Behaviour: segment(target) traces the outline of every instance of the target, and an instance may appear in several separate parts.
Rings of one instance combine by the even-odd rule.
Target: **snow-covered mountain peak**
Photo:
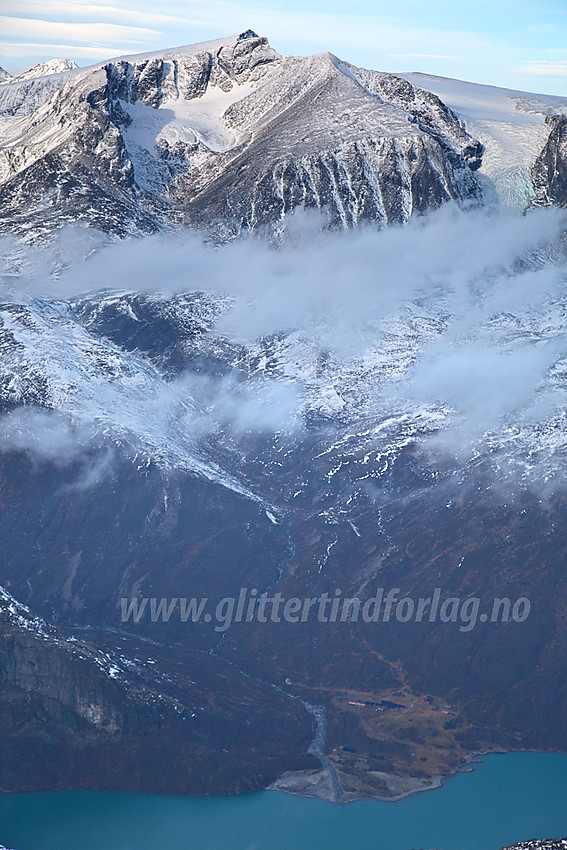
[[[44,63],[39,63],[14,76],[9,76],[1,81],[11,83],[34,79],[70,71],[76,70],[80,67],[74,61],[62,58],[50,60]]]
[[[149,54],[122,57],[65,74],[17,81],[0,90],[1,137],[0,178],[5,190],[5,218],[11,230],[37,206],[42,213],[34,218],[41,230],[86,218],[94,225],[120,234],[161,230],[174,224],[225,225],[236,231],[276,222],[297,206],[324,208],[334,226],[350,227],[364,220],[406,222],[412,214],[450,201],[479,201],[480,191],[472,171],[479,166],[482,148],[438,98],[394,76],[349,66],[330,53],[284,58],[271,48],[266,38],[248,30],[230,37]],[[63,193],[44,192],[45,174],[65,183]]]

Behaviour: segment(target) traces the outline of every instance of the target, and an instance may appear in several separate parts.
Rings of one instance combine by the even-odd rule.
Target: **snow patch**
[[[234,131],[228,128],[223,120],[223,116],[228,107],[250,94],[254,89],[254,84],[250,83],[234,84],[232,89],[226,92],[215,86],[209,86],[201,97],[188,100],[171,98],[163,101],[159,108],[154,108],[139,100],[134,104],[122,104],[132,119],[132,124],[122,131],[127,146],[132,143],[153,154],[160,139],[167,141],[170,146],[180,141],[190,145],[200,143],[212,151],[217,152],[225,151],[234,145],[236,137]]]

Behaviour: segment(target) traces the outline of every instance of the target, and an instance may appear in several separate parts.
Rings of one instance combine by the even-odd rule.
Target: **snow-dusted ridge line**
[[[97,441],[97,431],[102,429],[116,445],[133,453],[139,452],[166,469],[182,469],[216,483],[268,508],[269,504],[208,457],[192,432],[191,418],[196,407],[186,387],[166,382],[163,371],[140,353],[125,351],[104,337],[97,338],[75,319],[66,303],[33,299],[25,306],[0,308],[0,344],[3,337],[7,342],[0,367],[4,399],[19,399],[24,393],[33,404],[33,386],[40,388],[35,404],[43,404],[41,396],[45,390],[47,405],[67,417],[77,435],[69,434],[70,444]],[[14,426],[25,430],[25,421]],[[120,295],[106,294],[107,301]]]
[[[52,639],[55,635],[55,629],[47,624],[45,620],[33,614],[27,606],[17,601],[9,592],[6,588],[0,586],[0,614],[6,617],[9,622],[19,628],[32,633],[37,637],[44,639]]]
[[[265,39],[249,31],[237,36],[167,50],[119,57],[93,66],[0,86],[0,184],[2,191],[1,231],[45,238],[67,221],[81,222],[119,236],[171,230],[187,226],[212,231],[215,238],[225,240],[264,226],[278,231],[286,215],[298,207],[324,210],[330,227],[347,228],[367,222],[406,223],[413,216],[452,202],[465,206],[489,202],[524,209],[534,204],[563,203],[563,194],[555,189],[554,155],[564,161],[562,131],[548,122],[567,111],[567,99],[517,92],[421,75],[396,75],[356,67],[327,52],[307,57],[281,57]],[[553,132],[559,141],[547,150]]]
[[[190,56],[202,52],[208,52],[215,53],[222,48],[235,46],[243,33],[201,42],[153,51],[115,56],[110,57],[104,61],[81,67],[79,71],[88,71],[101,69],[110,63],[115,64],[121,62],[127,62],[131,64],[159,59],[171,59],[184,56]]]
[[[46,62],[36,64],[17,74],[11,74],[4,79],[0,79],[0,84],[15,84],[24,81],[41,78],[48,76],[82,70],[74,61],[67,59],[53,59]]]
[[[106,65],[122,62],[134,63],[151,60],[158,58],[168,59],[195,54],[202,51],[217,51],[223,47],[235,46],[241,34],[235,34],[230,36],[177,47],[139,53],[119,54],[89,65],[80,66],[68,59],[54,59],[31,67],[16,75],[4,70],[8,76],[4,82],[10,84],[54,74],[66,73],[67,76],[87,74],[93,71],[104,69]],[[37,69],[38,73],[33,73]]]

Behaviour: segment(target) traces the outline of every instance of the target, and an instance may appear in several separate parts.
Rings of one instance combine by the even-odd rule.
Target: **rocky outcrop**
[[[537,159],[533,167],[533,179],[535,191],[533,206],[545,206],[554,204],[563,207],[567,207],[567,116],[550,116],[547,121],[551,128],[546,144]]]
[[[154,108],[160,107],[163,101],[171,98],[189,100],[203,96],[209,86],[220,88],[224,92],[230,91],[234,86],[259,78],[262,67],[281,58],[269,45],[266,38],[257,36],[250,31],[250,35],[209,50],[204,49],[184,54],[112,63],[105,66],[109,83],[109,89],[115,97],[133,104],[138,100]]]
[[[480,192],[472,171],[480,161],[481,146],[466,134],[455,117],[432,95],[418,96],[413,87],[393,76],[361,72],[361,79],[377,77],[389,92],[386,97],[376,84],[374,92],[329,53],[303,60],[291,58],[280,62],[262,88],[227,109],[226,122],[250,139],[235,153],[225,155],[227,165],[189,202],[189,215],[195,222],[205,217],[233,222],[249,229],[278,220],[298,206],[325,209],[332,225],[347,227],[366,221],[376,221],[382,224],[406,222],[413,213],[433,209],[450,200],[479,200]],[[425,101],[430,101],[429,128],[417,120]],[[176,193],[191,180],[191,175],[179,179],[170,192]],[[406,92],[406,101],[394,94],[397,85]]]
[[[337,61],[338,67],[348,71],[368,91],[390,104],[407,112],[418,126],[439,140],[448,149],[454,148],[461,155],[472,170],[478,170],[482,161],[483,147],[481,143],[472,138],[454,112],[450,109],[434,94],[413,84],[398,76],[359,68],[348,63],[341,63]]]

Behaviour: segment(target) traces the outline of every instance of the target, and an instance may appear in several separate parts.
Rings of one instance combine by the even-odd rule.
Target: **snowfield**
[[[420,73],[400,74],[412,84],[434,93],[462,119],[469,133],[480,140],[485,148],[480,173],[486,177],[484,188],[489,198],[510,207],[525,208],[533,194],[533,185],[531,179],[531,169],[549,134],[549,127],[544,123],[547,116],[567,114],[567,98],[536,94],[467,82]]]

